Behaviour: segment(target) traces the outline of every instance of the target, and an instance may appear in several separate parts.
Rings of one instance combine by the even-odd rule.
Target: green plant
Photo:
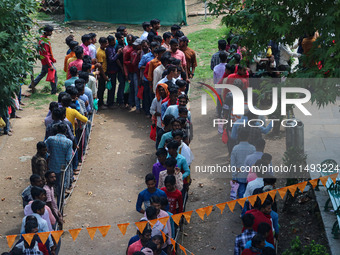
[[[308,245],[303,246],[298,235],[294,240],[291,241],[291,247],[283,252],[282,255],[329,255],[328,251],[327,253],[327,249],[324,245],[316,244],[314,240]]]
[[[18,91],[24,75],[33,69],[33,65],[38,56],[38,51],[39,47],[36,39],[38,38],[32,31],[34,24],[31,15],[35,13],[39,5],[37,0],[0,0],[0,7],[0,60],[0,115],[6,110],[8,106],[12,104],[11,97],[12,99],[14,93]]]
[[[340,2],[331,0],[317,0],[313,1],[299,0],[294,1],[288,0],[275,1],[267,0],[247,0],[243,1],[225,0],[216,0],[208,3],[210,11],[216,15],[223,15],[222,23],[229,27],[234,27],[240,29],[239,34],[242,40],[241,45],[246,47],[251,50],[254,55],[263,52],[267,48],[269,40],[275,40],[276,43],[284,43],[293,44],[294,40],[306,34],[312,34],[317,30],[320,35],[314,43],[307,56],[300,57],[301,63],[309,63],[304,66],[300,66],[296,73],[289,76],[301,78],[340,78],[340,67],[339,63],[340,59],[340,34],[337,30],[340,19]],[[334,82],[323,84],[314,83],[310,86],[303,84],[303,86],[313,92],[311,101],[316,103],[319,107],[336,101],[337,96],[340,96],[340,92],[336,85],[335,80]]]

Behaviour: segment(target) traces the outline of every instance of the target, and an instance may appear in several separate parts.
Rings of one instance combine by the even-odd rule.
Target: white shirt
[[[87,83],[87,87],[91,89],[92,91],[93,97],[96,97],[97,96],[97,92],[96,79],[94,76],[90,75],[89,76],[89,82]]]
[[[161,113],[161,109],[162,99],[163,101],[162,97],[158,102],[157,97],[155,97],[152,102],[150,109],[150,112],[153,116],[156,112]],[[157,127],[162,128],[162,123],[161,116],[157,116]]]
[[[96,58],[96,46],[94,44],[91,44],[88,46],[90,53],[91,60],[92,59]]]
[[[289,65],[288,63],[291,57],[300,57],[301,55],[301,54],[291,51],[290,46],[286,44],[285,45],[281,44],[279,45],[280,55],[279,65]]]
[[[244,192],[244,197],[247,197],[253,195],[254,190],[258,188],[260,188],[264,186],[263,178],[256,178],[256,179],[248,183],[246,189],[245,194]]]
[[[165,77],[158,82],[157,85],[161,83],[165,83],[169,81],[166,75]],[[172,83],[175,84],[176,83],[176,79],[174,78],[172,78]]]
[[[156,88],[159,81],[162,80],[162,75],[165,69],[165,68],[162,64],[156,68],[155,69],[153,73],[153,92],[156,93]]]
[[[194,156],[189,146],[182,141],[180,147],[179,145],[178,153],[180,150],[180,153],[178,154],[180,154],[185,157],[185,158],[187,162],[187,163],[189,167],[194,159]]]
[[[140,38],[142,40],[147,40],[148,34],[148,32],[146,31],[144,31]]]

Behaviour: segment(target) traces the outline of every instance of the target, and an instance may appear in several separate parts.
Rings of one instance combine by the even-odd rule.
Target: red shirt
[[[133,73],[131,59],[131,52],[133,51],[133,47],[129,45],[128,45],[123,48],[123,63],[124,71],[125,75],[128,75],[128,73]]]
[[[49,67],[53,64],[51,63],[55,63],[56,61],[53,56],[53,55],[49,39],[44,35],[40,37],[47,39],[49,41],[47,42],[43,41],[45,40],[40,40],[39,42],[39,46],[42,47],[39,53],[43,58],[41,61],[42,65],[48,65]]]
[[[271,229],[266,240],[268,242],[274,245],[275,247],[274,240],[273,231],[271,217],[270,215],[267,215],[256,209],[253,209],[246,212],[247,213],[253,214],[254,218],[253,230],[257,232],[258,225],[263,222],[264,222],[270,225]]]
[[[143,249],[143,244],[142,246],[141,240],[139,240],[135,242],[129,246],[127,255],[133,255],[134,252],[141,251],[142,247]]]
[[[241,255],[257,255],[262,253],[260,253],[251,251],[250,249],[246,249],[242,251]]]
[[[167,196],[169,204],[169,211],[174,214],[181,213],[183,212],[183,200],[181,190],[180,192],[177,188],[174,192],[170,192],[164,187],[160,189],[165,192]]]
[[[140,59],[140,55],[139,53],[138,55],[136,50],[133,50],[130,55],[131,59],[131,73],[138,73],[138,66]]]
[[[67,79],[70,79],[71,78],[70,69],[73,66],[75,66],[79,72],[80,71],[82,70],[83,61],[82,59],[78,59],[70,63],[68,68]]]

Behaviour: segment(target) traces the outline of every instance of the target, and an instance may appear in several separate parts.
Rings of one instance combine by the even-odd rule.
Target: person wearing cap
[[[195,69],[197,66],[196,54],[195,51],[188,47],[189,40],[188,39],[186,36],[183,36],[179,38],[179,49],[184,53],[187,65],[186,66],[186,70],[185,70],[187,74],[189,79],[192,79],[194,75]]]
[[[153,74],[155,69],[160,65],[161,65],[161,58],[164,52],[166,52],[166,48],[162,47],[160,47],[155,50],[156,56],[153,60],[151,60],[149,64],[148,77],[147,76],[148,81],[152,82],[153,80]]]
[[[142,26],[144,31],[140,38],[143,42],[143,40],[147,40],[148,35],[149,33],[152,28],[150,22],[143,22]]]
[[[182,65],[183,69],[186,70],[186,64],[187,66],[186,59],[184,53],[180,50],[179,49],[179,44],[177,40],[175,39],[171,39],[170,42],[171,53],[171,57],[175,58],[180,60]]]
[[[131,95],[131,97],[134,96],[134,99],[136,107],[136,113],[140,113],[140,100],[137,96],[138,92],[139,75],[138,77],[139,72],[138,65],[140,61],[141,46],[142,40],[139,38],[137,38],[132,44],[133,50],[130,55],[131,59],[131,66],[130,71],[133,83],[134,89],[134,95]]]
[[[39,45],[41,49],[39,52],[41,59],[42,67],[41,72],[32,83],[30,86],[32,88],[32,92],[36,91],[35,90],[35,86],[41,81],[41,79],[45,77],[49,70],[55,70],[54,78],[54,82],[50,81],[51,89],[51,94],[56,94],[57,90],[57,72],[54,66],[53,67],[53,63],[57,63],[53,55],[52,50],[52,49],[49,37],[52,35],[54,28],[50,25],[46,25],[43,30],[44,32],[39,41]]]

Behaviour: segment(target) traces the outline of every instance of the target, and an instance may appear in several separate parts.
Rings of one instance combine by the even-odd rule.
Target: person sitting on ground
[[[257,234],[259,234],[266,238],[269,234],[270,230],[270,225],[264,222],[262,223],[260,223],[257,230]],[[246,246],[245,244],[245,249],[249,249],[252,245],[251,240],[247,241]],[[265,242],[265,247],[269,247],[273,249],[274,249],[274,246],[266,241]]]
[[[129,246],[127,251],[127,255],[132,255],[136,252],[141,251],[142,248],[146,246],[148,242],[151,238],[152,229],[149,223],[147,223],[142,233],[138,228],[137,232],[138,236],[139,236],[139,240],[135,242]]]
[[[72,78],[68,78],[70,79],[66,80],[64,84],[64,85],[66,89],[69,85],[70,86],[75,83],[75,82],[78,78],[78,71],[76,66],[72,66],[72,68],[71,66],[69,70],[71,77]]]
[[[33,156],[31,161],[32,173],[33,174],[39,175],[42,179],[44,183],[45,181],[45,174],[48,170],[47,159],[47,148],[45,143],[41,141],[37,143],[37,153]]]
[[[152,173],[148,174],[147,174],[145,178],[145,182],[147,186],[147,188],[140,192],[136,203],[136,210],[144,215],[146,208],[150,206],[150,198],[153,196],[162,196],[166,197],[166,196],[165,192],[157,188],[156,187],[156,180],[155,176]],[[144,209],[142,209],[142,205],[144,202]]]
[[[258,255],[262,254],[262,249],[264,248],[265,244],[265,237],[259,234],[257,234],[252,238],[251,243],[251,247],[247,249],[243,250],[242,254],[240,255]]]
[[[162,171],[166,170],[165,162],[167,157],[167,151],[163,148],[157,150],[156,154],[158,161],[153,166],[152,173],[155,177],[156,181],[156,187],[159,187],[159,175]]]
[[[183,188],[183,182],[182,173],[181,173],[179,168],[177,166],[176,168],[177,160],[171,157],[170,157],[165,160],[165,162],[166,170],[162,171],[159,175],[159,179],[158,188],[161,189],[166,186],[164,182],[166,177],[169,176],[175,176],[176,180],[176,190],[177,188],[180,192]]]
[[[54,230],[53,226],[55,225],[56,221],[56,220],[51,211],[49,207],[45,205],[45,211],[42,217],[46,221],[48,225],[49,231],[53,231]],[[32,198],[35,200],[39,200],[43,202],[46,202],[46,192],[43,188],[37,187],[32,187],[31,192]],[[25,216],[31,215],[33,214],[32,205],[33,201],[30,201],[28,205],[25,206],[24,211]]]
[[[174,214],[181,213],[183,212],[183,199],[181,191],[176,188],[176,179],[174,175],[167,175],[164,181],[165,187],[161,188],[166,194],[168,199],[170,208],[169,211]]]
[[[247,243],[256,235],[256,233],[253,229],[254,220],[254,216],[251,214],[246,214],[242,216],[242,221],[244,229],[244,230],[241,234],[236,237],[235,242],[234,251],[234,255],[240,255],[245,248]]]
[[[46,204],[50,209],[55,218],[62,227],[63,224],[63,217],[57,205],[57,203],[55,199],[54,187],[56,183],[56,176],[55,172],[51,171],[47,171],[45,175],[46,183],[43,188],[46,192]]]
[[[32,195],[31,194],[31,190],[33,186],[41,187],[41,189],[44,185],[44,182],[42,178],[38,175],[36,174],[34,174],[30,176],[30,184],[27,188],[26,187],[22,193],[23,207],[23,208],[31,201],[33,201]]]

